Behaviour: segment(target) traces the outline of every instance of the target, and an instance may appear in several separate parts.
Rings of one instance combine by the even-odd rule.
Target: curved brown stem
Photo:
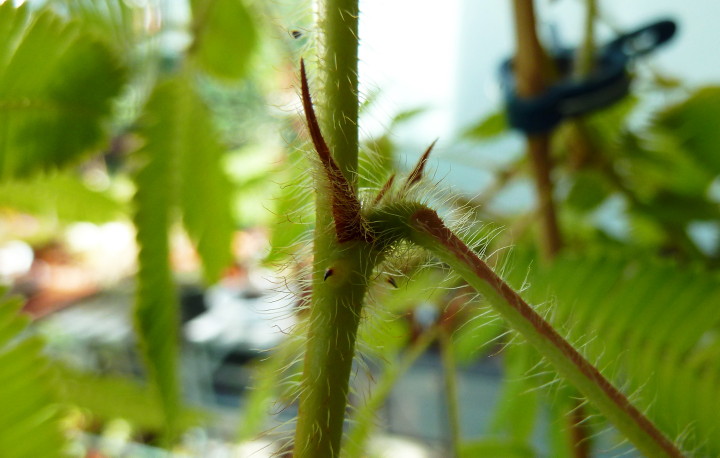
[[[434,211],[427,208],[418,208],[410,217],[410,239],[434,253],[451,267],[488,300],[505,320],[555,366],[556,370],[581,392],[647,456],[683,457],[682,452],[595,367],[566,340],[516,292],[496,274],[458,237],[448,228]]]

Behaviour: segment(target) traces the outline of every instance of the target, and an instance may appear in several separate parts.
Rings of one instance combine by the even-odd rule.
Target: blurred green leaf
[[[129,379],[120,376],[88,374],[66,367],[57,367],[61,376],[58,380],[63,403],[86,409],[91,412],[93,417],[105,422],[119,418],[127,420],[137,430],[154,432],[161,431],[164,426],[163,410],[155,393],[149,388]],[[198,424],[203,416],[200,412],[184,409],[179,412],[178,428],[184,430]]]
[[[381,359],[390,359],[407,346],[407,343],[411,336],[409,322],[401,317],[395,316],[378,307],[378,310],[371,311],[363,321],[358,331],[358,344],[365,355],[377,357]]]
[[[367,188],[377,192],[391,175],[396,168],[395,160],[397,152],[397,147],[392,141],[388,133],[379,137],[364,142],[359,154],[359,160],[360,166],[363,171],[358,177],[360,189]]]
[[[74,173],[63,172],[37,176],[24,180],[13,180],[0,183],[0,207],[4,207],[25,213],[57,219],[64,222],[85,221],[98,223],[105,222],[118,218],[123,212],[124,206],[104,192],[92,190],[78,177]]]
[[[501,334],[506,331],[506,327],[500,319],[486,307],[475,304],[471,305],[467,304],[465,323],[460,326],[452,335],[454,356],[459,364],[466,364],[476,360],[484,355],[491,350],[493,346],[498,344],[495,339]]]
[[[396,127],[398,125],[409,121],[413,119],[427,111],[427,107],[416,107],[407,110],[401,111],[392,117],[391,121],[390,128]]]
[[[378,190],[397,169],[398,146],[392,141],[392,131],[396,126],[409,121],[425,112],[426,108],[422,107],[418,107],[400,112],[393,117],[387,131],[382,135],[376,138],[365,140],[359,154],[359,160],[360,166],[363,171],[358,177],[360,188],[369,188]]]
[[[134,222],[137,229],[136,236],[139,248],[135,315],[140,344],[156,394],[160,399],[165,421],[164,440],[168,445],[174,440],[178,432],[177,418],[180,411],[180,391],[178,379],[178,339],[179,316],[178,303],[170,267],[169,238],[168,233],[172,218],[172,210],[176,201],[178,159],[174,143],[180,141],[177,123],[172,122],[177,108],[178,82],[166,79],[158,84],[149,100],[141,121],[140,135],[145,139],[145,145],[134,155],[142,162],[142,168],[134,175],[137,189],[134,199],[135,209]]]
[[[168,148],[179,160],[179,188],[178,203],[182,212],[184,225],[196,246],[203,265],[205,281],[209,284],[217,281],[226,267],[232,262],[231,243],[234,225],[230,209],[231,205],[232,187],[223,167],[225,149],[217,140],[218,136],[212,125],[209,112],[192,87],[185,79],[177,79],[170,90],[172,92],[163,113],[166,121],[161,139],[165,143],[157,147]]]
[[[671,223],[677,225],[683,225],[693,221],[708,221],[720,218],[720,212],[717,204],[708,201],[703,197],[684,196],[679,194],[667,192],[659,192],[652,200],[647,203],[637,204],[632,210],[649,216],[661,223]]]
[[[165,160],[167,187],[157,191],[165,196],[166,204],[181,211],[184,225],[197,250],[202,261],[206,283],[212,283],[218,280],[223,270],[228,267],[232,260],[230,247],[234,225],[230,211],[232,186],[224,170],[224,148],[219,142],[208,111],[188,80],[182,76],[160,82],[147,106],[141,125],[140,135],[147,142],[143,149],[146,161]],[[143,184],[154,187],[158,186],[149,180]],[[172,213],[167,223],[173,223]]]
[[[534,450],[527,445],[509,440],[505,440],[489,438],[463,443],[458,454],[462,458],[481,458],[485,457],[500,458],[532,458],[537,456]]]
[[[704,167],[716,174],[720,174],[720,130],[717,125],[717,121],[720,117],[720,86],[710,86],[699,89],[684,101],[659,113],[654,122],[653,128],[658,135],[674,137],[682,149]]]
[[[622,100],[606,108],[590,114],[584,118],[589,124],[594,132],[593,141],[601,143],[595,146],[602,148],[602,151],[609,152],[613,155],[624,152],[616,149],[617,139],[627,131],[628,127],[628,119],[637,107],[639,102],[637,97],[631,95],[626,97]]]
[[[22,334],[28,325],[29,319],[19,313],[23,302],[3,297],[6,292],[0,288],[0,369],[0,403],[2,410],[0,417],[0,455],[10,457],[56,457],[65,456],[62,452],[65,442],[61,432],[55,394],[51,388],[55,380],[55,374],[51,372],[47,359],[43,354],[43,342],[35,337],[23,338]]]
[[[401,314],[412,310],[422,303],[435,305],[438,309],[445,304],[443,300],[452,288],[457,286],[459,281],[457,277],[437,269],[425,269],[421,268],[414,270],[407,280],[403,278],[395,279],[399,288],[386,287],[381,291],[375,291],[377,302],[382,304],[383,308],[396,314]]]
[[[509,345],[504,353],[504,365],[505,369],[502,390],[490,431],[495,434],[505,434],[519,444],[528,444],[537,421],[539,406],[539,392],[533,389],[535,385],[529,377],[530,370],[539,362],[539,357],[536,351],[527,345]]]
[[[664,75],[656,73],[652,76],[653,78],[652,83],[659,87],[660,89],[671,90],[681,88],[683,85],[683,81],[675,77],[668,75]]]
[[[484,118],[477,124],[467,129],[463,134],[464,137],[477,140],[486,140],[500,135],[508,131],[509,128],[507,123],[506,116],[504,111],[497,111]]]
[[[612,189],[600,173],[592,171],[577,171],[574,176],[574,181],[566,200],[566,204],[578,211],[585,212],[590,211],[594,209],[604,201],[612,191]]]
[[[47,10],[32,16],[26,6],[15,9],[10,2],[5,2],[0,8],[0,178],[25,175],[62,166],[76,159],[98,145],[105,135],[102,122],[110,113],[112,100],[120,91],[125,80],[125,71],[106,44],[83,32],[76,24],[66,23]]]
[[[138,32],[145,29],[139,26],[138,18],[144,12],[136,2],[129,2],[122,0],[53,0],[49,5],[60,12],[65,13],[72,18],[74,23],[85,27],[92,33],[109,38],[107,44],[116,48],[119,53],[119,57],[129,61],[135,50],[133,48],[138,38]]]
[[[572,405],[572,395],[576,400],[578,395],[567,387],[563,387],[555,397],[554,401],[549,403],[547,413],[549,422],[548,427],[548,441],[550,456],[554,458],[575,458],[577,455],[574,449],[573,444],[572,430],[569,426],[569,416]]]
[[[628,223],[630,227],[630,234],[635,245],[642,247],[657,247],[662,246],[667,235],[662,226],[657,220],[644,214],[637,212],[633,212],[628,215]]]
[[[233,188],[232,198],[233,216],[238,227],[249,227],[268,226],[276,220],[276,213],[274,209],[278,202],[278,180],[286,180],[288,171],[283,170],[283,163],[280,159],[284,154],[264,144],[255,144],[230,152],[226,157],[226,169]]]
[[[535,266],[528,276],[526,267],[531,258],[516,254],[517,269],[510,273],[511,285],[531,284],[522,294],[529,302],[540,303],[554,297],[551,319],[555,327],[607,376],[627,393],[632,393],[633,402],[670,438],[689,432],[695,437],[702,438],[695,451],[698,456],[717,456],[720,449],[720,425],[717,414],[720,403],[720,359],[705,359],[708,354],[716,355],[720,345],[717,330],[720,320],[717,305],[720,295],[720,284],[716,273],[674,264],[662,260],[624,255],[592,254],[586,252],[581,255],[567,253],[558,257],[552,264]],[[533,378],[539,386],[553,380],[551,375]]]
[[[704,197],[708,187],[715,175],[707,168],[696,161],[667,136],[657,136],[649,138],[642,138],[638,135],[626,132],[619,137],[618,147],[623,151],[624,157],[616,162],[616,168],[620,169],[624,178],[641,199],[648,198],[659,191],[672,192],[690,196]]]
[[[194,42],[191,48],[191,54],[203,70],[216,77],[224,79],[240,79],[247,70],[250,58],[258,41],[258,35],[254,19],[242,0],[191,0],[193,19]]]
[[[189,82],[181,75],[159,81],[149,100],[139,124],[139,136],[146,142],[134,157],[141,167],[136,175],[135,216],[139,254],[138,287],[136,315],[143,351],[162,402],[166,420],[166,440],[171,440],[177,432],[177,417],[180,407],[177,375],[178,307],[169,260],[169,246],[168,233],[175,216],[175,209],[181,210],[185,226],[203,262],[206,282],[216,281],[231,259],[230,246],[233,226],[229,211],[230,188],[229,182],[222,169],[223,148],[217,143],[208,113]]]

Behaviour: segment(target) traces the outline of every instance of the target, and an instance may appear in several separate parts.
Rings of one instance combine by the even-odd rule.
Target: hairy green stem
[[[325,138],[331,149],[335,161],[349,182],[357,186],[358,150],[358,17],[359,11],[358,0],[322,0],[320,10],[321,18],[319,24],[321,28],[320,44],[321,59],[319,67],[323,73],[323,90],[320,105],[320,116]]]
[[[394,227],[394,236],[403,237],[427,249],[452,268],[488,300],[498,313],[548,360],[562,376],[576,388],[643,453],[651,457],[679,457],[683,456],[677,447],[615,387],[544,319],[498,276],[466,245],[451,231],[444,224],[434,211],[418,205],[406,205],[389,209],[383,214],[374,215],[373,219],[386,228],[386,233],[391,234],[390,227]]]
[[[348,394],[349,379],[354,353],[356,336],[368,279],[377,261],[370,246],[363,242],[349,242],[330,263],[332,274],[314,289],[302,380],[302,389],[295,440],[295,457],[333,457],[339,454]]]
[[[371,271],[377,261],[376,255],[368,244],[360,242],[339,243],[333,226],[332,191],[327,179],[320,176],[317,187],[311,310],[308,325],[308,334],[302,381],[294,453],[296,457],[333,457],[339,454],[348,393],[349,380],[362,305]],[[323,86],[319,103],[320,119],[328,146],[338,167],[351,185],[356,186],[355,174],[358,160],[358,127],[357,56],[358,0],[323,0],[320,5],[320,64]]]
[[[450,435],[450,446],[451,454],[454,458],[459,456],[461,436],[460,431],[460,424],[458,398],[458,393],[456,367],[452,344],[452,340],[447,329],[442,329],[439,334],[439,340],[442,357],[446,401],[447,407],[448,423]]]

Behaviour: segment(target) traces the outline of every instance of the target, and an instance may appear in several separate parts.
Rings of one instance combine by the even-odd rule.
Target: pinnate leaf
[[[258,41],[257,28],[249,11],[242,0],[191,0],[191,6],[194,22],[194,41],[191,52],[202,69],[213,76],[224,79],[237,79],[243,77],[246,71],[250,57]]]
[[[5,2],[0,8],[0,178],[26,175],[62,166],[75,160],[98,145],[105,135],[103,121],[110,113],[113,98],[119,93],[125,80],[125,71],[107,45],[93,36],[85,33],[75,24],[65,22],[47,10],[32,16],[27,7],[14,8],[11,2]]]
[[[55,395],[51,387],[52,379],[48,361],[42,353],[44,343],[36,337],[22,338],[22,333],[26,330],[29,320],[18,313],[23,303],[18,300],[9,300],[2,297],[5,292],[0,289],[0,369],[0,404],[3,410],[0,419],[0,455],[11,457],[60,457],[65,442],[61,433]]]

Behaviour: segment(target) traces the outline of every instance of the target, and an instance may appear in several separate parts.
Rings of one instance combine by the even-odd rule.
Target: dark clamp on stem
[[[546,89],[544,93],[534,97],[520,97],[517,93],[512,60],[505,61],[501,67],[501,76],[504,89],[508,122],[510,126],[527,134],[538,134],[550,131],[554,128],[565,118],[579,116],[609,106],[625,97],[629,93],[630,77],[627,68],[631,59],[650,53],[673,37],[676,30],[676,22],[669,20],[662,20],[621,36],[608,43],[597,51],[595,70],[588,78],[579,79],[572,76],[572,65],[577,50],[570,48],[561,50],[552,56],[560,76],[559,81]]]

